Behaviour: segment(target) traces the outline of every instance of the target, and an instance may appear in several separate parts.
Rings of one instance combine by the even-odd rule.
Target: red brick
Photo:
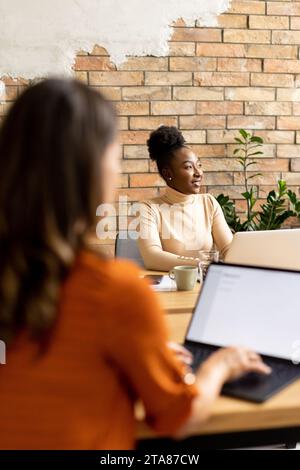
[[[249,73],[227,72],[194,72],[194,81],[201,86],[249,86]]]
[[[281,115],[292,115],[292,103],[286,102],[245,102],[245,115],[263,115],[265,116],[272,115],[276,116]]]
[[[138,85],[143,85],[144,77],[143,73],[139,71],[139,72],[112,71],[111,71],[107,72],[90,72],[89,76],[91,85],[115,86]]]
[[[225,153],[225,145],[213,145],[204,144],[200,145],[190,145],[191,148],[194,152],[197,155],[201,158],[206,158],[215,157],[213,158],[220,157],[224,157]]]
[[[226,99],[235,101],[239,100],[264,101],[274,101],[275,97],[275,90],[272,88],[266,88],[244,87],[237,87],[235,88],[231,87],[225,89],[225,97]]]
[[[245,186],[235,186],[237,187],[229,186],[221,186],[217,185],[219,186],[208,186],[208,192],[214,196],[216,197],[220,194],[222,193],[227,195],[231,198],[234,199],[242,198],[242,194],[245,190]]]
[[[256,130],[255,135],[261,136],[266,144],[277,144],[285,143],[289,144],[294,143],[295,135],[295,131],[291,131],[261,130]],[[234,143],[234,139],[237,135],[236,130],[227,131],[219,130],[207,130],[207,142],[211,144],[216,143]]]
[[[294,44],[298,45],[299,43],[299,37],[300,31],[273,31],[272,34],[272,43],[275,44]]]
[[[292,17],[290,18],[291,28],[293,30],[300,30],[300,16],[298,17]],[[286,29],[288,29],[287,27]]]
[[[300,101],[300,89],[294,88],[281,88],[277,89],[277,101]]]
[[[252,0],[244,1],[237,1],[233,0],[230,7],[227,13],[248,14],[260,14],[264,15],[265,13],[265,3],[262,1],[250,1]]]
[[[250,15],[249,18],[249,27],[252,29],[277,29],[275,30],[289,29],[289,18],[286,16],[270,16],[254,15]]]
[[[128,130],[129,128],[129,126],[128,117],[119,117],[118,120],[118,129],[121,130]]]
[[[136,101],[160,100],[171,100],[171,87],[168,86],[164,87],[155,87],[143,86],[141,87],[123,87],[122,92],[123,100]]]
[[[221,42],[221,32],[219,29],[203,28],[205,29],[195,28],[175,28],[172,37],[172,41],[191,42]]]
[[[282,175],[282,179],[286,181],[287,185],[300,185],[300,172],[291,172],[287,173],[283,173]]]
[[[215,88],[209,87],[174,87],[173,96],[175,100],[190,100],[194,101],[201,100],[217,100],[215,101],[223,100],[224,94],[223,88],[213,87]]]
[[[247,129],[275,129],[275,117],[253,116],[228,116],[227,127],[229,129],[238,129],[242,128]]]
[[[134,115],[148,115],[149,113],[149,103],[145,102],[127,102],[121,101],[117,103],[115,103],[115,105],[119,115],[121,116]]]
[[[198,43],[196,47],[196,55],[204,57],[246,57],[246,46],[241,44],[218,44],[202,43]]]
[[[121,131],[120,134],[120,142],[123,144],[134,144],[138,145],[139,144],[144,145],[149,137],[149,132],[143,131],[134,131],[130,130],[132,131]]]
[[[299,173],[300,169],[300,158],[296,158],[297,159],[292,159],[291,162],[291,171],[296,171],[296,172],[298,171]],[[299,157],[300,157],[300,151],[299,153]]]
[[[222,101],[218,102],[214,101],[202,101],[197,103],[197,114],[204,115],[216,115],[239,114],[243,114],[243,102],[226,101]]]
[[[271,35],[270,31],[260,30],[246,30],[242,29],[238,30],[239,29],[226,30],[225,28],[224,33],[224,43],[237,43],[239,44],[244,43],[251,44],[255,43],[262,44],[269,44],[271,40]]]
[[[300,102],[295,102],[293,103],[288,103],[291,104],[293,107],[293,115],[300,116]]]
[[[123,148],[124,158],[133,159],[146,159],[149,157],[148,150],[146,146],[147,145],[124,145]]]
[[[186,130],[182,132],[184,137],[189,144],[198,144],[205,143],[206,141],[206,132],[202,130]]]
[[[76,57],[75,65],[74,66],[76,70],[90,71],[99,71],[116,70],[116,69],[115,65],[111,62],[110,61],[108,57],[86,56],[80,56]]]
[[[296,46],[284,45],[267,45],[251,44],[246,46],[246,56],[250,58],[262,58],[262,57],[266,59],[270,58],[277,59],[275,58],[283,59],[281,58],[290,59],[296,59],[298,50]]]
[[[121,160],[122,173],[139,173],[148,172],[149,170],[149,160],[145,159],[145,160],[141,159],[135,160],[131,159]]]
[[[277,122],[277,127],[278,129],[287,130],[299,130],[300,128],[300,119],[297,115],[296,117],[294,116],[285,117],[279,116]]]
[[[276,143],[280,144],[285,143],[291,144],[289,143],[294,143],[295,136],[295,132],[293,131],[283,131],[279,130],[277,131],[257,131],[256,134],[264,139],[265,143]]]
[[[175,42],[169,41],[169,55],[170,57],[175,56],[194,56],[195,54],[196,47],[195,43],[185,42]]]
[[[264,71],[266,72],[270,72],[295,73],[300,73],[300,62],[299,60],[295,60],[269,59],[265,59],[264,64]]]
[[[293,75],[289,74],[278,74],[272,73],[274,74],[264,73],[251,73],[251,86],[274,87],[294,87],[294,79]]]
[[[151,114],[154,115],[174,115],[174,114],[178,115],[189,114],[187,115],[195,114],[196,107],[196,103],[192,101],[157,101],[151,103]]]
[[[134,71],[164,71],[168,70],[168,57],[129,57],[124,63],[120,65],[119,70],[130,71],[130,70]]]
[[[296,144],[288,145],[281,144],[277,145],[277,157],[280,158],[286,158],[284,159],[293,158],[299,158],[300,156],[300,146]]]
[[[88,72],[84,71],[75,71],[74,74],[74,78],[79,81],[84,82],[82,83],[88,84]]]
[[[192,72],[145,72],[145,85],[151,85],[149,86],[158,85],[192,85]]]
[[[228,58],[217,58],[218,62],[217,67],[218,71],[222,71],[243,72],[258,72],[262,71],[262,59],[250,59]]]
[[[130,117],[130,129],[151,130],[157,129],[157,128],[162,125],[171,126],[177,126],[177,117],[175,116],[169,117],[171,116],[165,117],[167,116],[152,116],[148,117]]]
[[[272,2],[267,2],[267,14],[270,15],[279,15],[296,16],[300,16],[300,3],[298,2],[294,2],[294,3],[271,1]]]
[[[251,185],[272,184],[276,185],[276,182],[281,178],[281,174],[279,173],[271,173],[267,172],[269,173],[263,173],[259,176],[257,176],[253,178],[251,178]],[[240,185],[244,184],[244,176],[242,172],[235,172],[234,175],[234,185]],[[255,173],[256,172],[249,172],[248,175],[252,177]]]
[[[222,14],[224,15],[219,15],[217,18],[218,26],[222,28],[247,28],[247,16],[245,15],[229,14]]]
[[[202,158],[201,161],[204,172],[220,171],[236,171],[240,170],[240,166],[238,162],[237,162],[235,158]]]
[[[131,175],[130,176],[130,187],[134,188],[135,187],[142,187],[144,188],[149,187],[153,187],[164,186],[165,184],[161,177],[157,174],[133,174]]]
[[[184,116],[180,117],[180,128],[183,129],[221,129],[225,128],[225,124],[226,124],[224,116],[204,116],[196,115],[194,116]]]
[[[234,178],[233,180],[233,175],[227,172],[223,172],[217,171],[215,172],[206,172],[204,173],[203,184],[210,185],[228,185],[232,186],[233,184]]]
[[[217,60],[216,58],[189,57],[170,57],[170,70],[173,71],[212,71],[216,70]]]
[[[129,184],[129,181],[128,174],[120,174],[118,178],[118,188],[127,188]]]
[[[92,88],[97,91],[98,91],[103,94],[106,98],[112,101],[116,101],[121,100],[122,94],[121,88],[119,87],[90,87]]]

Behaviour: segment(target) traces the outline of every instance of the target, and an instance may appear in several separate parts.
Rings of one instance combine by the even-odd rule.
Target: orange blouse
[[[192,400],[196,393],[196,388],[183,382],[183,368],[166,345],[167,333],[157,298],[145,280],[139,279],[139,270],[129,262],[117,260],[105,260],[93,253],[86,251],[80,254],[74,267],[63,287],[59,304],[58,319],[50,346],[45,355],[37,356],[37,347],[23,333],[8,351],[6,365],[0,365],[0,449],[134,449],[135,433],[134,404],[138,398],[144,403],[148,422],[157,432],[172,434],[183,424],[190,414]]]

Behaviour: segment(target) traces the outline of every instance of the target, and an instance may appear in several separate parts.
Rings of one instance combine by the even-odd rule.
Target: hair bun
[[[162,125],[156,130],[151,133],[149,139],[147,140],[147,144],[150,157],[153,161],[157,161],[176,150],[187,144],[182,134],[177,127],[173,126],[166,126]]]

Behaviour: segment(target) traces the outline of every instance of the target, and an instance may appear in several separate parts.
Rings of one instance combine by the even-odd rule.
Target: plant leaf
[[[261,137],[257,136],[252,136],[250,140],[252,142],[256,142],[262,144],[263,144],[263,139]]]
[[[243,137],[245,140],[249,140],[248,139],[250,135],[250,134],[247,133],[244,129],[240,129],[239,132]]]

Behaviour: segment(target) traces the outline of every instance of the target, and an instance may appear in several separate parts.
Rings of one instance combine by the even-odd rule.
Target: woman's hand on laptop
[[[211,414],[215,401],[221,392],[224,383],[238,378],[246,373],[253,372],[264,374],[270,374],[271,370],[267,365],[263,363],[262,358],[256,353],[248,349],[241,347],[230,347],[221,349],[211,355],[207,360],[203,362],[196,373],[196,379],[195,384],[198,389],[198,395],[193,402],[190,418],[178,432],[178,437],[184,437],[194,433],[202,423],[206,421]]]
[[[247,373],[253,372],[266,375],[271,373],[271,368],[264,363],[261,357],[255,352],[246,348],[233,346],[226,348],[220,349],[210,356],[208,360],[202,365],[205,367],[210,367],[217,368],[223,378],[224,383],[230,381],[237,379]]]
[[[177,343],[173,342],[168,342],[168,346],[175,354],[178,360],[182,362],[184,364],[188,366],[192,364],[193,357],[191,353],[185,348],[181,345]]]
[[[184,437],[195,433],[201,423],[205,422],[211,414],[215,401],[221,392],[224,383],[238,378],[246,373],[253,372],[264,374],[270,374],[271,370],[267,365],[263,363],[262,358],[256,353],[246,348],[240,347],[229,347],[220,349],[214,353],[205,361],[201,365],[195,375],[195,384],[199,392],[193,402],[190,417],[178,432],[178,437]]]

